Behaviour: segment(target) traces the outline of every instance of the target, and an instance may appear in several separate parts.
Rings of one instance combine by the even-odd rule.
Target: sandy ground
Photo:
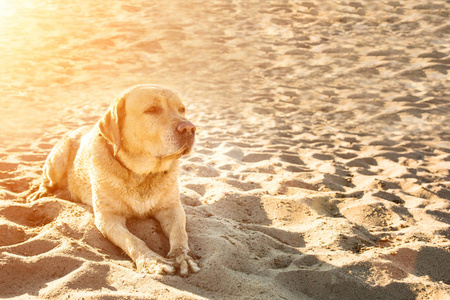
[[[100,1],[0,0],[0,298],[109,299],[442,299],[450,296],[450,122],[449,112],[450,8],[448,1],[230,1],[226,0],[198,1]],[[51,196],[29,204],[23,196],[39,178],[46,155],[63,134],[82,125],[95,123],[110,103],[123,89],[138,83],[156,83],[174,88],[184,96],[189,116],[199,128],[195,153],[183,159],[180,180],[181,197],[187,213],[191,249],[200,257],[201,272],[187,278],[138,274],[131,260],[97,231],[89,207]],[[129,220],[128,227],[154,250],[165,255],[169,246],[157,223],[151,220]]]

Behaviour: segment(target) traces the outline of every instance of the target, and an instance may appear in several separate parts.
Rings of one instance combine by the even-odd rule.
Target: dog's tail
[[[20,196],[23,198],[24,202],[33,202],[47,196],[50,196],[52,193],[46,186],[41,180],[41,182],[32,184],[30,188]]]

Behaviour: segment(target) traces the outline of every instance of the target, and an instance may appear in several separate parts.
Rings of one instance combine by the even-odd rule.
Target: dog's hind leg
[[[54,147],[47,158],[43,168],[43,172],[41,182],[37,191],[30,194],[27,198],[28,201],[34,201],[38,199],[52,194],[55,190],[67,187],[67,174],[69,166],[72,163],[71,158],[73,151],[74,153],[78,149],[74,149],[73,140],[68,136],[59,141]]]

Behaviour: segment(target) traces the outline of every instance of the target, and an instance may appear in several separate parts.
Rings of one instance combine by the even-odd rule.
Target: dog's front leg
[[[127,253],[136,264],[138,270],[141,271],[153,274],[168,274],[173,275],[176,271],[171,262],[149,249],[145,243],[145,242],[133,235],[126,227],[126,218],[115,214],[110,213],[100,212],[94,207],[95,219],[95,223],[97,227],[104,236]]]
[[[154,217],[159,221],[165,235],[168,237],[170,244],[170,250],[168,257],[174,260],[176,266],[179,270],[181,276],[187,276],[190,272],[197,273],[200,269],[194,259],[193,259],[188,246],[188,239],[186,231],[186,218],[184,210],[180,203],[173,207],[155,212]]]

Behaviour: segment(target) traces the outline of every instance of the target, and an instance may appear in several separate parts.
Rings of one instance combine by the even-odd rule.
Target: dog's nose
[[[191,134],[191,135],[195,133],[196,129],[195,125],[190,122],[186,121],[185,122],[181,122],[177,127],[177,131],[182,134]]]

